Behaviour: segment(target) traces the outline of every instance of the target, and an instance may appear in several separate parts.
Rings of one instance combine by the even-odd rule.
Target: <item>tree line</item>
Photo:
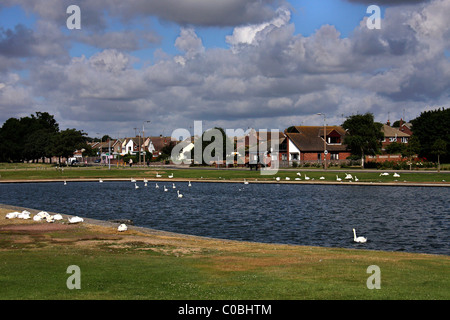
[[[0,129],[0,162],[15,162],[32,161],[45,158],[58,157],[70,158],[75,151],[82,148],[91,149],[87,144],[88,139],[87,134],[80,130],[72,129],[60,130],[59,125],[52,115],[46,112],[36,112],[36,113],[19,119],[15,118],[9,118]]]
[[[412,134],[407,144],[394,142],[387,146],[385,152],[392,154],[400,154],[404,157],[408,158],[417,155],[422,158],[439,163],[443,162],[447,163],[450,162],[450,109],[441,109],[422,112],[418,117],[410,121],[412,125]],[[382,141],[384,136],[381,130],[382,124],[374,121],[374,116],[370,112],[363,115],[354,115],[348,118],[341,126],[347,130],[348,134],[343,141],[351,151],[353,155],[363,159],[365,155],[375,155],[381,153]]]

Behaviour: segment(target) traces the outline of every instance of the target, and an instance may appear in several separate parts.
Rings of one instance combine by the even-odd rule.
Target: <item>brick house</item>
[[[295,126],[285,130],[285,134],[287,138],[287,155],[289,164],[290,166],[294,162],[302,163],[306,162],[315,163],[323,163],[324,157],[324,148],[327,152],[326,157],[327,162],[343,162],[352,154],[343,143],[346,132],[341,126],[326,126],[326,132],[324,136],[324,126]]]

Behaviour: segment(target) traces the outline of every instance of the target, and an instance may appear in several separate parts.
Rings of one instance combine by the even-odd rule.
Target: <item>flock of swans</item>
[[[61,214],[56,214],[52,215],[47,212],[43,211],[41,211],[34,215],[32,219],[34,221],[45,221],[49,223],[54,223],[52,222],[59,221],[64,220],[64,219]],[[26,220],[31,219],[31,214],[28,210],[24,210],[21,212],[17,212],[17,211],[6,214],[5,218],[8,219],[21,219]],[[69,217],[67,220],[69,224],[79,223],[84,221],[84,219],[77,216],[73,216],[75,217]]]
[[[354,181],[356,182],[360,181],[356,175],[354,177],[352,174],[344,173],[346,177],[342,178],[337,175],[336,176],[336,181],[340,182],[344,181],[348,181],[350,182]],[[307,176],[305,172],[303,179],[303,180],[308,181],[314,181],[315,179],[308,176]],[[297,177],[294,180],[298,181],[302,180],[301,176],[303,175],[299,172],[296,173]],[[388,176],[391,175],[387,172],[384,172],[379,175],[380,176]],[[394,173],[393,176],[394,178],[398,178],[401,176],[397,173]],[[325,176],[320,176],[319,180],[326,180]],[[281,181],[281,179],[279,176],[274,178],[277,181]],[[291,178],[289,177],[285,177],[286,182],[291,180]]]

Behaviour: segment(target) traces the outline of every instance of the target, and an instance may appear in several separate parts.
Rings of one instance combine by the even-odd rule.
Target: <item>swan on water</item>
[[[67,183],[68,182],[64,181],[64,185],[67,185]]]
[[[175,189],[176,187],[174,183],[173,182],[173,187],[171,188]]]
[[[127,227],[125,224],[121,224],[119,225],[117,230],[120,232],[127,231],[128,228]]]
[[[159,188],[159,186],[156,182],[155,188]]]
[[[167,192],[168,190],[164,184],[164,191]]]
[[[72,217],[68,219],[68,222],[71,223],[79,223],[84,221],[84,219],[77,216],[73,217]]]
[[[139,189],[139,187],[135,182],[135,189]]]
[[[191,187],[191,182],[189,180],[188,187]]]
[[[132,183],[135,182],[136,182],[136,180],[132,178],[130,179]]]
[[[363,243],[365,243],[367,240],[367,238],[361,236],[357,237],[356,235],[356,231],[353,227],[354,241],[354,242]]]
[[[179,191],[178,189],[177,192],[178,198],[182,198],[183,196]]]
[[[103,183],[103,181],[100,177],[99,182],[99,183]]]
[[[244,180],[244,184],[248,184],[248,180],[247,182],[245,178]]]

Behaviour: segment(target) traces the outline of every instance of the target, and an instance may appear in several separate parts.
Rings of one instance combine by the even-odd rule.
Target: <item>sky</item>
[[[0,5],[0,125],[10,117],[19,118],[39,112],[47,112],[54,115],[62,130],[69,128],[81,129],[91,137],[100,137],[107,134],[114,138],[133,136],[144,128],[146,136],[169,135],[179,127],[194,132],[194,121],[202,121],[202,130],[215,126],[227,129],[278,129],[282,131],[291,125],[323,125],[340,125],[348,116],[372,112],[378,122],[415,119],[422,111],[450,107],[450,0],[151,0],[81,0],[1,0]],[[369,28],[367,22],[374,12],[366,10],[371,5],[376,5],[381,9],[379,29]],[[72,4],[80,8],[79,29],[68,29],[67,21],[73,22],[73,12],[66,9]]]

